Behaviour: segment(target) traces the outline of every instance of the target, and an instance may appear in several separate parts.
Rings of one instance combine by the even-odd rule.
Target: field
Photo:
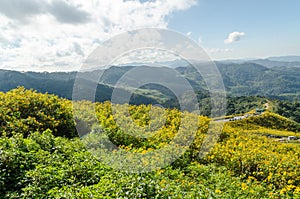
[[[271,138],[267,135],[275,135],[284,137],[293,136],[299,137],[299,124],[289,119],[268,111],[260,116],[250,117],[242,120],[223,123],[214,122],[210,118],[172,109],[162,112],[161,108],[148,105],[113,105],[109,102],[95,103],[80,101],[73,104],[68,100],[22,88],[18,88],[5,93],[0,93],[0,198],[7,198],[248,198],[300,198],[300,142],[296,141],[279,142],[277,138]],[[203,145],[210,149],[205,156],[199,156],[203,150]],[[152,122],[152,116],[162,116],[156,121]]]

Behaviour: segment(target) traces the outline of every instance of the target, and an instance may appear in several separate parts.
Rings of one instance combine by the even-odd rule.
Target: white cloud
[[[50,70],[74,70],[78,69],[83,61],[100,43],[117,34],[130,30],[147,27],[168,28],[168,18],[175,11],[187,9],[196,4],[198,0],[159,0],[142,2],[137,0],[119,0],[54,0],[0,0],[0,68],[8,69],[41,71]]]
[[[157,60],[161,62],[166,62],[172,60],[181,59],[180,57],[165,51],[154,49],[156,50],[150,49],[144,49],[138,51],[130,52],[125,56],[120,57],[113,63],[112,64],[114,65],[129,64],[134,62],[139,63],[156,63]],[[158,60],[157,57],[158,57],[162,58]]]
[[[55,17],[59,22],[66,23],[85,23],[89,21],[90,20],[89,18],[90,16],[88,12],[80,10],[79,8],[73,5],[67,3],[63,1],[56,0],[52,2],[50,3],[52,4],[47,5],[47,11]]]
[[[27,22],[29,18],[32,18],[39,15],[43,15],[48,14],[53,16],[59,21],[63,23],[83,23],[88,21],[89,14],[86,12],[81,10],[77,7],[71,4],[64,1],[54,0],[47,2],[48,1],[28,0],[0,0],[0,12],[9,18],[14,20],[23,22]]]
[[[186,34],[187,36],[191,36],[192,34],[192,32],[187,32]]]
[[[200,46],[203,42],[202,37],[199,37],[198,39],[198,43]]]
[[[235,42],[240,41],[243,36],[245,36],[245,33],[243,32],[233,32],[229,34],[227,39],[224,40],[224,41],[225,44],[229,44]]]
[[[235,50],[230,48],[205,48],[205,50],[209,57],[213,60],[224,60],[229,58],[227,57],[230,57],[236,54]]]
[[[42,12],[41,4],[45,4],[41,1],[35,0],[1,0],[0,3],[0,13],[1,13],[8,17],[12,19],[21,20],[25,20],[26,18],[31,16]]]
[[[233,52],[233,49],[224,48],[226,49],[220,48],[206,48],[205,50],[208,54],[212,54],[225,53]]]

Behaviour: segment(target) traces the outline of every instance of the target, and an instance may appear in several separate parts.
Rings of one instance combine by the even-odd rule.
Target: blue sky
[[[199,0],[196,6],[192,7],[188,10],[175,13],[169,20],[169,28],[182,32],[192,32],[191,37],[195,40],[201,39],[203,47],[214,49],[220,49],[220,53],[215,53],[213,56],[218,59],[239,58],[262,57],[300,54],[300,1],[294,0],[205,0]],[[230,44],[224,44],[224,40],[227,35],[233,31],[244,32],[245,36],[238,42]],[[227,53],[222,53],[222,49],[232,49]]]
[[[300,55],[300,1],[296,0],[191,0],[93,0],[89,1],[85,0],[0,0],[0,68],[5,69],[43,71],[67,71],[79,69],[84,60],[104,41],[124,32],[141,28],[161,28],[174,30],[184,34],[199,43],[213,60],[248,58],[263,58],[271,56]]]

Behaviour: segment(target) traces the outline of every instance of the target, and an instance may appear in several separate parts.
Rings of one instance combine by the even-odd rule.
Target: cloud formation
[[[67,4],[67,3],[63,1],[56,0],[51,3],[52,4],[47,5],[47,11],[53,15],[59,22],[64,23],[72,23],[70,24],[77,23],[85,23],[89,21],[90,14],[88,14],[88,12],[80,10],[80,9],[75,6]]]
[[[102,42],[117,34],[133,29],[150,27],[163,28],[167,28],[169,17],[175,12],[181,10],[185,10],[195,5],[198,0],[156,0],[150,1],[128,0],[40,0],[0,0],[0,68],[8,69],[41,71],[50,70],[75,70],[79,68],[83,60]]]
[[[223,48],[225,49],[221,48],[205,48],[205,51],[210,55],[218,54],[229,53],[233,52],[233,49]]]
[[[42,8],[41,4],[45,4],[41,2],[43,1],[33,0],[1,0],[0,3],[0,13],[1,13],[10,18],[15,20],[19,20],[21,21],[31,16],[38,14],[42,12]]]
[[[70,4],[64,1],[54,0],[49,2],[41,0],[0,0],[0,13],[11,19],[22,22],[26,22],[30,18],[36,17],[40,15],[51,15],[59,21],[63,23],[83,23],[88,21],[89,15],[87,12],[81,10],[77,7]]]
[[[243,32],[233,32],[229,34],[227,39],[224,40],[224,41],[225,44],[229,44],[235,42],[240,41],[243,36],[245,36],[245,33]]]

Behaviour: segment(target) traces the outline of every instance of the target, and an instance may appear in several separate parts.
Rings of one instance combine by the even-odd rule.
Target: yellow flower
[[[288,190],[286,191],[289,191],[295,188],[295,186],[293,185],[288,185],[286,189]]]
[[[142,154],[146,154],[147,152],[147,150],[144,150],[140,153]]]
[[[273,196],[273,192],[269,192],[269,196]]]
[[[218,189],[217,190],[216,188],[215,193],[220,194],[222,193],[222,191]]]
[[[280,195],[283,195],[286,191],[287,190],[283,188],[282,190],[281,188]]]
[[[242,190],[246,190],[248,187],[246,183],[242,183]]]
[[[283,173],[283,176],[287,175],[287,172],[285,170]]]
[[[267,179],[269,181],[270,181],[273,175],[274,174],[270,173]]]

